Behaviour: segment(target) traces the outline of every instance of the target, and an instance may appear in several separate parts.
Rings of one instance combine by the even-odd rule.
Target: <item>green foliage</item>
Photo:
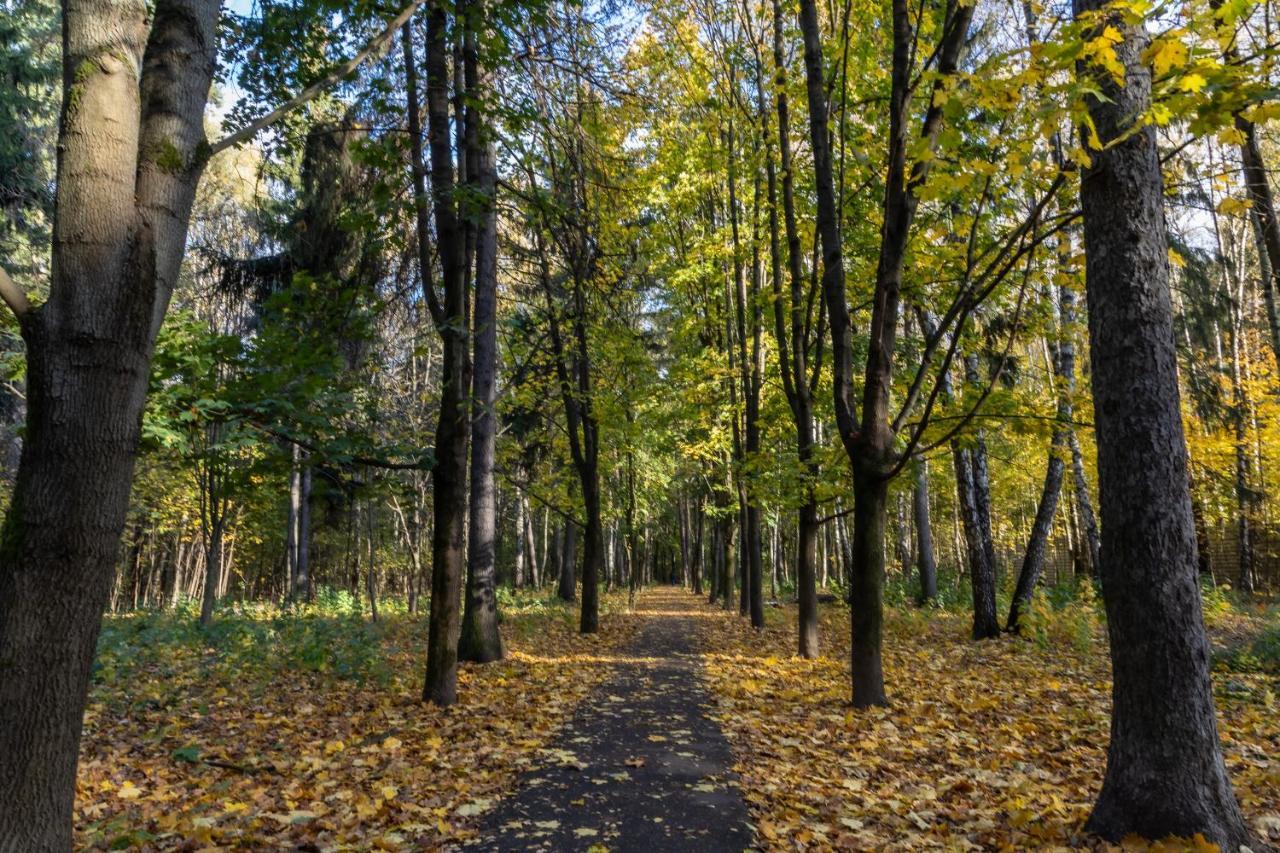
[[[321,589],[314,604],[282,610],[270,603],[229,603],[221,607],[213,624],[206,629],[198,626],[199,601],[186,601],[173,611],[146,610],[105,618],[92,674],[97,684],[135,677],[160,676],[177,673],[187,661],[197,660],[200,670],[212,677],[255,677],[288,672],[306,672],[340,680],[390,682],[381,626],[367,620],[349,594]]]

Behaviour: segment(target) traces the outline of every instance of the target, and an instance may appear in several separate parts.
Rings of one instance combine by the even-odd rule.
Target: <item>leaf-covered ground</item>
[[[974,644],[968,638],[969,620],[959,615],[903,609],[889,611],[885,642],[885,674],[892,704],[889,708],[855,711],[849,706],[849,611],[837,605],[822,606],[822,658],[809,662],[795,657],[795,608],[770,609],[766,630],[759,636],[734,614],[703,621],[708,658],[704,673],[718,698],[718,719],[730,738],[762,845],[771,849],[1004,849],[1097,847],[1081,830],[1102,779],[1109,728],[1109,661],[1100,629],[1083,608],[1064,615],[1042,615],[1041,643],[1010,638]],[[1243,810],[1259,834],[1280,845],[1280,680],[1273,674],[1220,670],[1214,674],[1226,759]]]
[[[225,613],[210,632],[201,632],[188,613],[111,617],[105,625],[86,722],[75,820],[80,848],[197,849],[213,847],[346,850],[435,848],[476,841],[478,827],[546,841],[563,828],[569,847],[626,847],[628,814],[626,791],[584,794],[573,775],[598,764],[603,782],[649,773],[646,797],[659,802],[690,794],[674,757],[700,756],[708,745],[685,743],[698,728],[675,711],[683,695],[694,715],[706,704],[733,748],[734,769],[761,849],[1018,849],[1098,847],[1081,829],[1102,778],[1108,732],[1109,665],[1095,601],[1075,601],[1055,610],[1040,601],[1029,616],[1030,638],[971,643],[964,615],[904,607],[888,610],[885,665],[892,706],[858,712],[849,707],[848,612],[841,604],[823,605],[823,658],[809,662],[794,657],[794,607],[769,608],[764,633],[682,591],[643,592],[632,609],[624,597],[607,597],[601,635],[580,637],[574,607],[527,597],[504,601],[507,661],[461,669],[459,705],[444,711],[419,703],[425,620],[391,612],[377,623],[330,603],[287,617],[267,607]],[[1209,599],[1210,624],[1222,646],[1215,677],[1227,761],[1242,807],[1259,835],[1280,847],[1280,649],[1274,611],[1263,620]],[[659,698],[641,696],[654,675],[653,647],[674,655]],[[646,725],[616,726],[619,710],[645,710]],[[523,777],[527,815],[508,799]],[[566,790],[565,803],[537,799],[553,788]],[[708,743],[720,737],[706,720]],[[667,642],[654,631],[681,632]]]
[[[419,703],[426,629],[423,618],[387,613],[376,626],[356,615],[338,616],[318,609],[303,617],[283,617],[266,609],[225,616],[209,635],[202,635],[185,615],[141,614],[107,619],[85,724],[75,816],[78,848],[200,849],[214,845],[253,849],[315,845],[314,849],[420,849],[469,838],[477,820],[525,767],[548,759],[540,752],[588,692],[608,675],[610,656],[633,635],[638,619],[627,613],[625,598],[606,597],[602,632],[589,638],[577,634],[575,607],[525,599],[508,608],[503,630],[509,657],[496,665],[462,667],[458,704],[444,711]]]

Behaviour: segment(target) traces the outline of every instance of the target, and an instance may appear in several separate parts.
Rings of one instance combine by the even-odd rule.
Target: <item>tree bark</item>
[[[503,647],[498,625],[495,550],[496,528],[496,495],[494,481],[496,422],[497,313],[497,254],[496,165],[493,144],[477,103],[481,97],[474,21],[468,22],[466,64],[467,87],[472,92],[467,111],[467,144],[476,167],[477,186],[482,203],[477,226],[473,321],[473,346],[470,523],[468,527],[467,578],[465,604],[458,653],[461,660],[483,663],[502,659]],[[481,9],[470,9],[472,17]]]
[[[882,630],[882,592],[885,564],[884,540],[887,514],[888,482],[881,477],[855,471],[856,488],[854,494],[854,528],[852,545],[854,566],[851,589],[851,615],[853,704],[856,708],[888,704],[884,689],[881,658]]]
[[[1225,769],[1218,736],[1197,575],[1197,552],[1187,473],[1187,453],[1180,412],[1160,160],[1154,126],[1130,127],[1150,106],[1151,71],[1141,57],[1149,42],[1143,24],[1128,25],[1117,11],[1098,21],[1124,34],[1114,51],[1126,70],[1123,85],[1098,67],[1079,67],[1101,94],[1086,103],[1103,147],[1083,170],[1081,183],[1093,391],[1098,448],[1104,562],[1101,571],[1113,670],[1111,738],[1103,787],[1085,828],[1115,842],[1132,833],[1151,839],[1199,834],[1228,850],[1250,841]],[[1100,10],[1100,0],[1074,0],[1076,16]]]
[[[973,624],[972,635],[975,640],[999,636],[1000,630],[995,603],[995,570],[988,557],[982,525],[982,515],[979,508],[974,480],[973,451],[953,442],[953,456],[956,475],[959,512],[963,526],[973,605]]]
[[[560,539],[558,574],[558,596],[562,601],[571,602],[576,601],[576,540],[577,526],[570,522],[565,522]]]
[[[1261,283],[1266,310],[1273,357],[1280,367],[1280,309],[1277,305],[1277,292],[1280,288],[1280,225],[1269,181],[1267,167],[1260,148],[1255,124],[1241,116],[1236,119],[1236,126],[1246,137],[1240,149],[1243,176],[1251,205],[1250,216],[1258,249]]]
[[[920,590],[917,601],[922,606],[936,601],[938,596],[936,562],[931,529],[929,497],[928,462],[924,459],[920,459],[915,472],[916,477],[913,492],[913,515],[916,531],[916,562],[920,585]]]
[[[456,211],[448,77],[449,49],[446,37],[449,16],[440,1],[427,5],[426,67],[431,190],[444,301],[438,302],[431,278],[426,186],[411,27],[407,23],[402,32],[406,77],[407,106],[415,190],[420,275],[437,330],[442,338],[441,392],[432,475],[433,497],[432,572],[427,663],[422,700],[444,707],[456,702],[457,658],[460,589],[465,568],[466,486],[469,436],[467,397],[470,386],[467,339],[467,295],[464,285],[464,242]]]
[[[110,593],[125,521],[154,339],[178,274],[195,188],[203,167],[203,113],[216,60],[218,4],[210,0],[160,0],[151,11],[145,3],[68,0],[63,3],[64,95],[59,132],[51,281],[48,301],[19,318],[28,356],[27,427],[10,506],[0,533],[0,847],[25,851],[71,850],[76,763],[89,675],[102,614]]]

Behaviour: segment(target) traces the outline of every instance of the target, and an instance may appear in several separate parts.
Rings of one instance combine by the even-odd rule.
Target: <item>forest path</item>
[[[707,711],[713,700],[697,676],[702,661],[697,650],[696,619],[709,616],[700,599],[678,588],[659,588],[643,595],[638,613],[647,618],[639,633],[615,665],[613,674],[579,707],[572,720],[544,752],[549,762],[521,776],[518,789],[486,816],[477,846],[486,850],[589,850],[594,845],[610,851],[741,851],[752,847],[753,835],[727,740]]]

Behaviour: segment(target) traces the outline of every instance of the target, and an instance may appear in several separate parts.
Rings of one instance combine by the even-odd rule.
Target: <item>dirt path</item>
[[[521,777],[517,791],[499,803],[485,819],[477,847],[487,850],[569,850],[650,851],[739,851],[752,847],[753,834],[723,733],[707,714],[711,698],[696,675],[700,662],[695,645],[695,620],[703,613],[696,598],[683,590],[663,588],[646,594],[640,606],[648,620],[607,681],[583,703],[568,726],[544,753],[543,765]]]

